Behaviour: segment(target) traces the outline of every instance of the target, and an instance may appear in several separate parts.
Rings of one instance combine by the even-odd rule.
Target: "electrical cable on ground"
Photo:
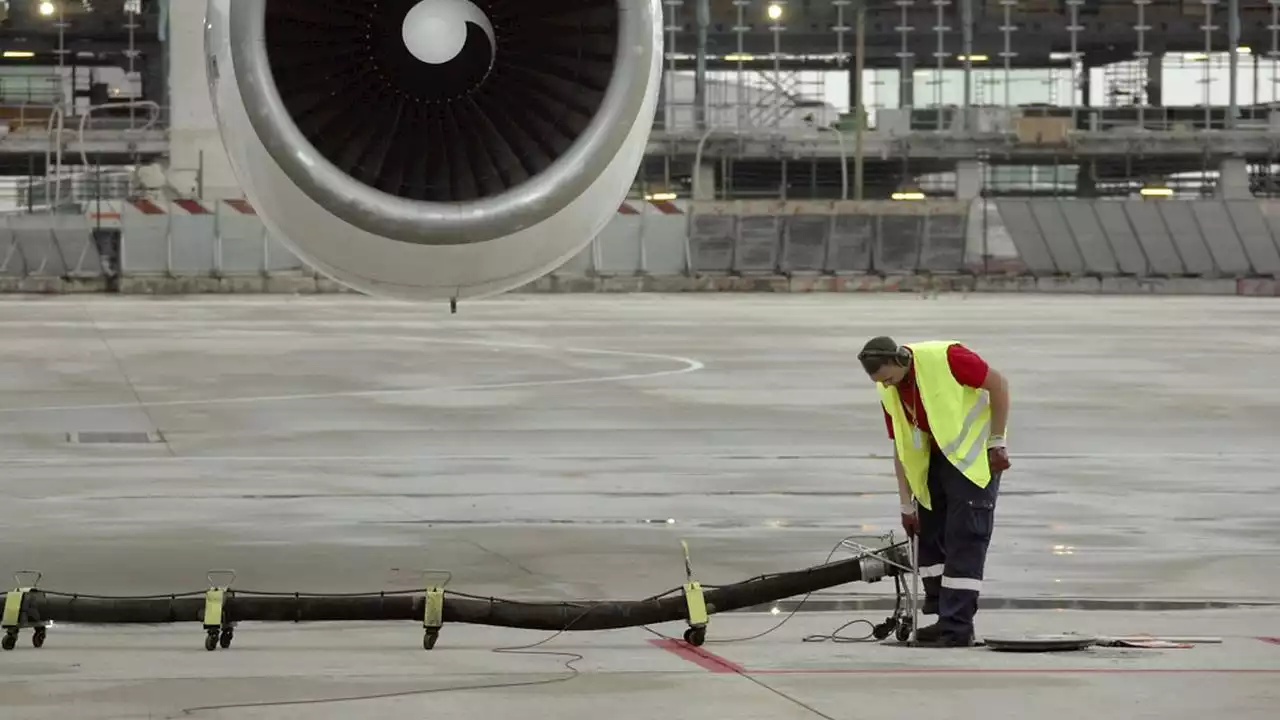
[[[530,655],[567,658],[562,665],[568,672],[557,677],[540,679],[427,688],[423,689],[322,698],[213,705],[185,708],[181,712],[184,717],[199,713],[235,709],[265,708],[370,701],[456,692],[544,686],[568,682],[581,676],[574,664],[586,658],[580,653],[563,651],[535,650],[571,630],[573,625],[603,605],[594,605],[585,609],[570,625],[537,642],[526,645],[491,648],[490,653]],[[326,594],[284,593],[248,590],[239,590],[240,594],[265,596],[334,597],[368,597],[369,593]],[[747,675],[739,673],[763,688],[828,720],[833,718]],[[809,593],[785,619],[765,632],[745,638],[718,640],[713,642],[740,642],[764,636],[778,629],[794,616],[813,593]],[[681,592],[680,586],[644,599],[645,603]],[[481,600],[497,600],[467,593],[451,592],[460,597]],[[419,590],[386,591],[386,595],[407,595],[422,592]],[[645,630],[662,638],[673,639],[648,626],[641,626]],[[836,544],[823,563],[828,563],[842,545]],[[150,599],[171,597],[167,595],[134,597]],[[750,580],[762,579],[770,576],[760,575]],[[726,587],[707,584],[708,588]],[[517,601],[500,600],[504,602],[521,603]],[[900,583],[895,575],[895,586]]]
[[[830,641],[838,643],[859,643],[878,642],[883,637],[877,637],[878,632],[884,627],[884,637],[893,630],[888,624],[901,613],[901,602],[904,589],[900,574],[893,575],[895,587],[895,605],[893,616],[880,626],[864,619],[856,619],[845,623],[828,634],[812,634],[801,637],[801,642],[819,642]],[[781,690],[773,687],[736,666],[728,666],[734,673],[789,702],[825,720],[836,720],[834,717]],[[709,638],[706,643],[728,644],[752,641],[766,636],[778,630],[789,622],[799,612],[815,591],[809,591],[784,618],[771,627],[761,632],[744,637],[719,639]],[[848,637],[840,634],[842,630],[858,623],[867,624],[872,631],[863,637]],[[824,564],[829,562],[847,541],[858,536],[847,536],[833,547],[824,561]],[[644,630],[667,640],[675,640],[648,626],[643,626]]]
[[[545,686],[568,682],[580,676],[580,672],[574,664],[586,658],[581,654],[567,651],[535,650],[568,631],[571,627],[566,627],[539,641],[527,645],[490,648],[489,653],[526,655],[567,658],[561,665],[569,672],[551,678],[483,683],[471,685],[456,685],[379,693],[374,693],[326,698],[309,698],[294,700],[268,701],[190,707],[181,709],[181,716],[188,717],[198,713],[237,709],[267,708],[361,702],[467,691],[506,689]],[[598,608],[592,607],[586,609],[574,622],[580,620]]]
[[[864,643],[877,642],[881,639],[875,636],[877,625],[868,620],[859,618],[845,623],[828,634],[813,634],[802,637],[801,642]],[[773,626],[761,632],[752,635],[736,638],[707,638],[706,644],[731,644],[752,641],[766,636],[780,629],[796,616],[816,591],[811,591],[805,595],[788,614]],[[840,634],[844,629],[857,624],[866,624],[871,630],[867,635],[858,637],[845,636]],[[900,576],[894,575],[896,605],[894,612],[896,616],[900,610],[903,587]],[[831,549],[823,563],[829,563],[846,541],[859,536],[852,535],[844,537]],[[668,636],[645,625],[644,629],[662,638],[670,640],[677,639]]]

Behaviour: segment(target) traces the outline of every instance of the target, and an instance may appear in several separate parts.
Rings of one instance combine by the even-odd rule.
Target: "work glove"
[[[903,528],[909,538],[915,537],[919,532],[919,518],[916,510],[913,504],[905,504],[900,506],[901,518]]]
[[[992,473],[1003,472],[1011,467],[1007,447],[1003,436],[991,436],[988,441],[988,460],[990,469]]]

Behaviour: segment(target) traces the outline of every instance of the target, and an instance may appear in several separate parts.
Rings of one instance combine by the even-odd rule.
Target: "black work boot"
[[[935,624],[918,629],[916,633],[916,644],[920,646],[945,648],[950,647],[972,647],[976,643],[972,631],[966,632],[942,625],[942,623]]]
[[[920,612],[925,615],[937,615],[939,611],[939,599],[936,597],[926,597]]]
[[[935,642],[944,634],[944,629],[937,623],[916,629],[916,641],[923,644],[931,644]]]

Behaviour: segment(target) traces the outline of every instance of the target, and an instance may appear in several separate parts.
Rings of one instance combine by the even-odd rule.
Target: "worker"
[[[1005,438],[1009,407],[1007,380],[980,356],[957,341],[935,341],[898,345],[892,338],[883,336],[869,340],[857,357],[877,386],[894,452],[902,524],[909,537],[918,539],[918,572],[926,594],[921,613],[939,616],[936,624],[916,629],[916,642],[922,646],[963,647],[975,644],[974,617],[977,611],[1001,475],[1010,465]]]

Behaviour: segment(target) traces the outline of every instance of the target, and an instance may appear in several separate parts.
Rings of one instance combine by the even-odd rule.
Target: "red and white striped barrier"
[[[219,211],[219,205],[225,205],[228,211],[233,214],[256,216],[256,211],[248,201],[243,199],[230,199],[214,202],[191,199],[179,199],[162,202],[156,202],[146,197],[127,200],[92,201],[87,204],[86,214],[92,225],[106,227],[119,227],[127,215],[138,215],[148,218],[158,218],[164,216],[192,217],[211,216]]]
[[[662,215],[685,215],[685,209],[682,201],[662,200],[634,200],[628,199],[621,204],[618,210],[619,215],[638,215],[648,212],[655,212]]]

